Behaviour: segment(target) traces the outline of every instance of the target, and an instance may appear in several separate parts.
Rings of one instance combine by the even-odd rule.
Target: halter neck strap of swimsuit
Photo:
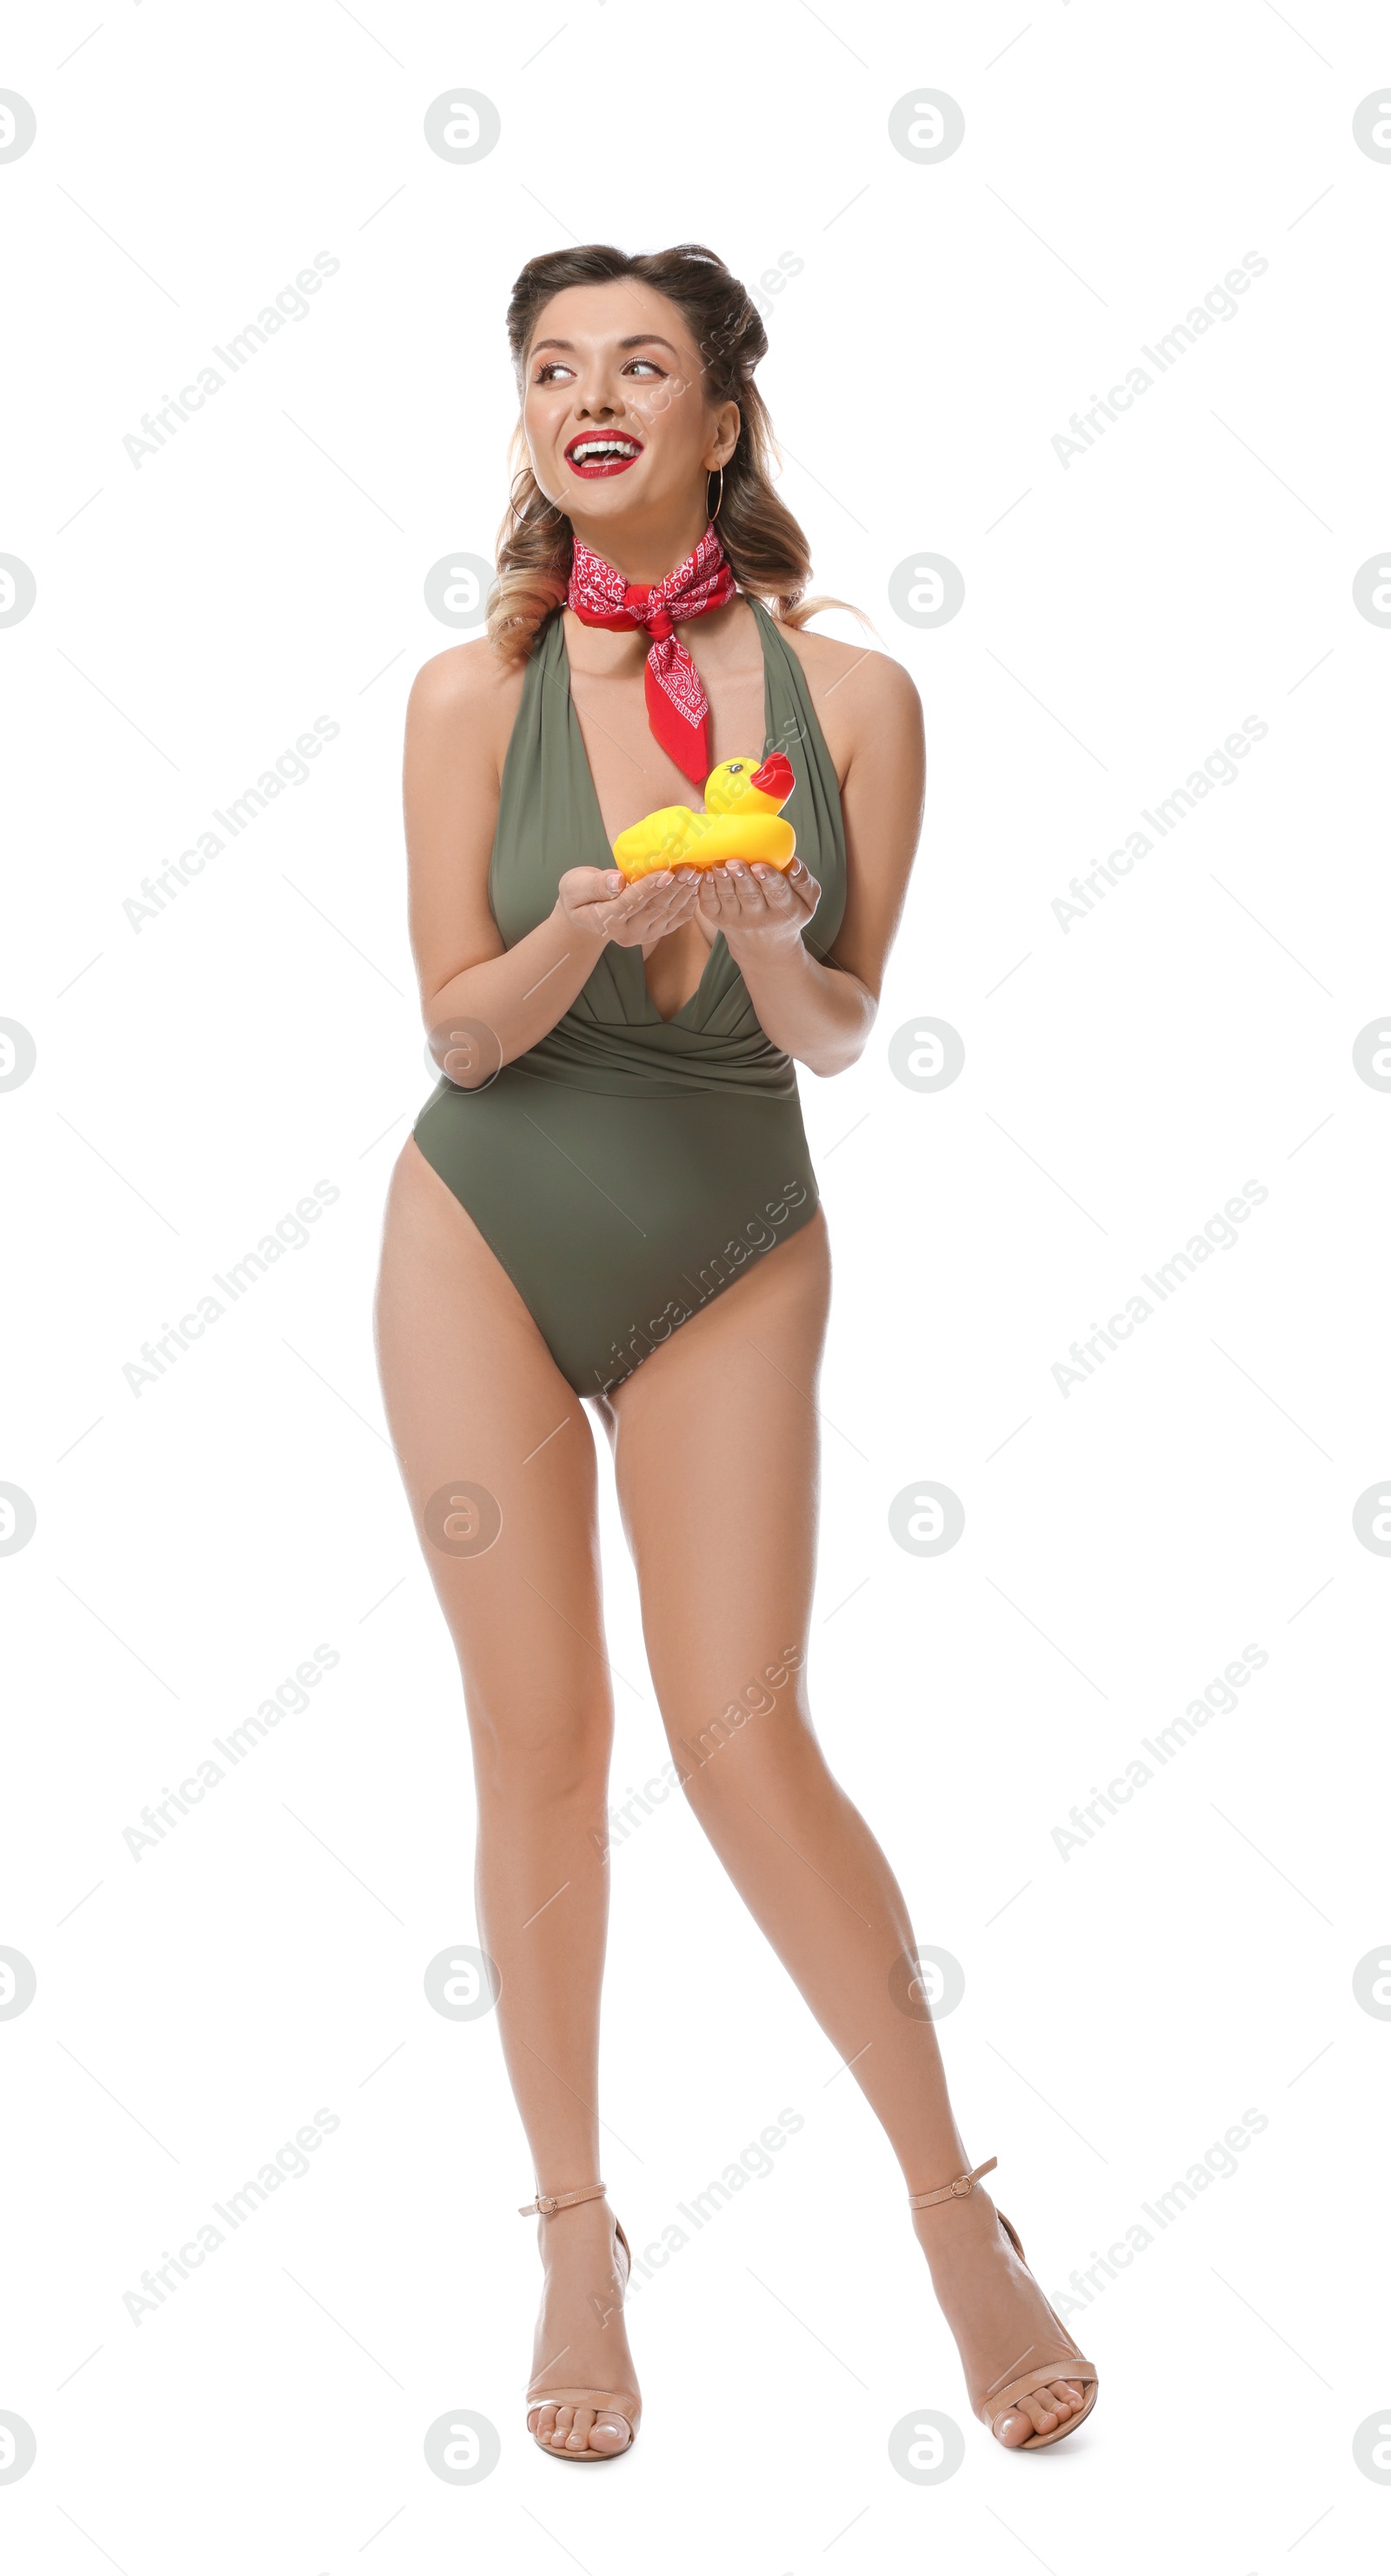
[[[645,629],[653,638],[645,667],[645,696],[650,730],[687,778],[703,788],[710,771],[707,698],[694,660],[674,632],[675,622],[693,619],[725,605],[737,592],[733,572],[711,523],[691,554],[657,584],[628,584],[614,566],[576,538],[565,604],[586,624],[615,630]]]

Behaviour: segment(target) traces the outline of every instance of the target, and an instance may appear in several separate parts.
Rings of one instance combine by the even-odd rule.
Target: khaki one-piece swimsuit
[[[648,991],[641,948],[607,944],[574,1003],[542,1039],[476,1088],[441,1079],[413,1128],[419,1149],[464,1206],[519,1291],[563,1374],[577,1393],[594,1398],[615,1386],[687,1319],[814,1215],[819,1204],[792,1061],[765,1033],[722,933],[711,946],[696,994],[666,1021]],[[504,766],[488,884],[490,906],[505,946],[514,946],[554,910],[560,875],[577,865],[614,866],[573,701],[562,617],[554,613],[530,658]],[[845,900],[845,839],[837,777],[799,662],[760,603],[750,598],[765,657],[765,756],[780,749],[791,759],[796,782],[783,811],[796,830],[797,855],[822,887],[818,909],[801,936],[812,955],[822,958],[840,930]]]

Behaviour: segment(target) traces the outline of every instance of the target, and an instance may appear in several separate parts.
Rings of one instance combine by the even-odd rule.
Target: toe
[[[1024,2395],[1015,2407],[996,2422],[996,2436],[1009,2447],[1017,2447],[1036,2434],[1048,2435],[1055,2432],[1081,2412],[1084,2396],[1080,2384],[1061,2381],[1050,2383]]]
[[[592,2450],[611,2456],[626,2448],[631,2438],[631,2428],[624,2417],[611,2414],[599,2417],[594,2424],[589,2437],[589,2445]]]
[[[589,2447],[588,2437],[595,2420],[594,2409],[581,2407],[574,2410],[566,2443],[568,2450],[582,2451]]]
[[[550,2437],[551,2447],[564,2448],[567,2443],[573,2420],[574,2409],[569,2406],[561,2404],[555,2411],[554,2427]]]
[[[544,2443],[549,2443],[555,2427],[556,2410],[553,2404],[546,2404],[532,2410],[528,2415],[528,2426],[537,2439]]]
[[[1076,2383],[1058,2380],[1039,2392],[1040,2396],[1053,2413],[1066,2421],[1081,2410],[1082,2394]]]
[[[1052,2401],[1052,2391],[1046,2387],[1026,2395],[1020,2403],[1029,2417],[1035,2431],[1041,2433],[1053,2432],[1061,2419]]]

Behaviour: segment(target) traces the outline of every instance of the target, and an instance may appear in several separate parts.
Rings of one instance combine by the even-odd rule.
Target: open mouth
[[[573,472],[587,479],[622,473],[643,453],[642,442],[620,434],[582,434],[571,441],[564,451],[566,460]]]

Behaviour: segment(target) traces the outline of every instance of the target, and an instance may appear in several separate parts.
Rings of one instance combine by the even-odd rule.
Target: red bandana
[[[694,552],[680,565],[655,585],[626,585],[620,572],[576,537],[566,604],[586,624],[617,630],[643,628],[654,638],[645,664],[645,696],[651,732],[684,774],[702,789],[709,774],[708,701],[693,659],[674,633],[674,621],[692,619],[724,605],[736,592],[733,573],[713,525],[709,525]]]

